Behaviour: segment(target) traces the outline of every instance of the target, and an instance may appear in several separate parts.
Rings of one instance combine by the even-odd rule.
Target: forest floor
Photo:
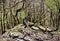
[[[0,41],[60,41],[60,32],[54,32],[48,33],[50,32],[44,32],[38,28],[34,26],[33,25],[30,29],[30,27],[24,28],[24,26],[18,25],[14,27],[14,28],[9,30],[1,36],[0,37]],[[33,29],[32,30],[32,28],[33,28]]]

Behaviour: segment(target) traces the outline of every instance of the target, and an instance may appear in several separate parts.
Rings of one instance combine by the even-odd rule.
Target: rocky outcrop
[[[1,36],[0,37],[0,41],[3,41],[1,40],[6,41],[60,41],[60,32],[56,33],[58,32],[50,32],[52,33],[47,32],[43,32],[38,28],[34,26],[33,25],[30,29],[30,27],[24,28],[24,26],[21,26],[19,25],[14,28],[8,31],[4,34]]]

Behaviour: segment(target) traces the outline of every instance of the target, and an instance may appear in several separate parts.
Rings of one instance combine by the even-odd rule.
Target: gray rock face
[[[10,32],[9,37],[14,38],[18,38],[19,36],[18,35],[14,33],[11,33]]]
[[[25,40],[21,39],[16,38],[15,41],[23,41]]]
[[[24,35],[19,35],[18,39],[19,38],[24,38]]]
[[[11,30],[8,34],[8,31],[5,35],[7,36],[2,36],[1,35],[0,40],[8,41],[6,40],[11,41],[60,41],[60,32],[58,33],[54,32],[50,33],[46,32],[44,33],[37,29],[38,30],[35,30],[31,28],[23,28],[21,29],[19,28],[16,30],[20,29],[21,30],[25,30],[21,32],[19,31],[15,32],[14,30],[16,29],[13,29],[13,33]],[[37,27],[36,26],[36,28],[37,28]],[[22,34],[22,32],[23,32],[23,33]]]

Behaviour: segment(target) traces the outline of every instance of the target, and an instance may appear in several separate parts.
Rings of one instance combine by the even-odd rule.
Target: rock
[[[52,36],[47,34],[44,34],[43,37],[44,40],[48,40],[52,38]]]
[[[48,26],[47,31],[55,31],[57,29],[53,27],[49,27]]]
[[[45,31],[46,30],[45,27],[41,26],[39,26],[39,28]]]
[[[37,39],[34,40],[39,41],[43,41],[43,40],[35,38]]]
[[[18,38],[24,38],[24,35],[22,33],[21,36],[20,34]]]
[[[25,40],[29,41],[33,40],[28,36],[24,37]]]
[[[4,38],[2,37],[4,36],[0,36],[0,39]]]
[[[1,40],[0,41],[16,41],[14,39],[10,38],[4,38]]]
[[[15,41],[25,41],[23,39],[15,38]]]
[[[39,30],[39,28],[34,26],[30,27],[35,30]]]
[[[11,33],[10,32],[9,37],[12,37],[14,40],[14,38],[18,38],[19,36],[17,34]]]
[[[57,33],[57,32],[51,32],[51,33],[47,32],[44,33],[38,28],[34,26],[32,26],[31,28],[28,27],[28,28],[24,28],[24,26],[22,26],[22,28],[20,28],[18,27],[18,29],[16,27],[14,29],[12,29],[12,31],[9,32],[9,31],[6,33],[2,37],[0,37],[0,41],[3,40],[3,41],[60,41],[60,33]],[[19,30],[19,31],[15,31],[15,30]],[[42,28],[42,26],[40,26]],[[31,28],[33,28],[32,30]],[[22,30],[22,32],[21,31]],[[24,32],[22,33],[22,32]],[[52,33],[52,35],[51,34]],[[43,27],[44,28],[44,27]]]
[[[47,33],[39,33],[36,35],[36,39],[41,40],[49,40],[53,38],[51,34]]]

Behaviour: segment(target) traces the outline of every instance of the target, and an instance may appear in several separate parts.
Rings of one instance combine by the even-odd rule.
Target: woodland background
[[[24,17],[28,17],[29,21],[37,25],[41,25],[45,27],[51,28],[59,28],[60,26],[60,0],[0,0],[0,33],[3,33],[1,32],[6,31],[10,29],[15,28],[13,27],[19,24],[22,24],[23,22]],[[59,30],[60,29],[58,29],[58,30]]]

